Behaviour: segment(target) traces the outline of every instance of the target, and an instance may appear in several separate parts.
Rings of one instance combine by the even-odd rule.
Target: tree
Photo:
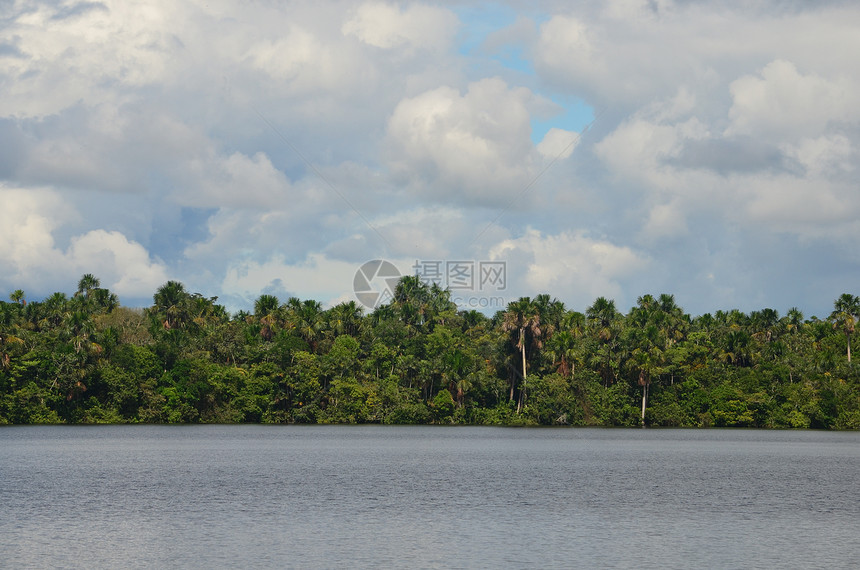
[[[568,330],[562,330],[551,337],[546,343],[546,349],[545,353],[558,373],[567,378],[573,378],[575,373],[576,365],[576,360],[579,358],[576,338],[573,332]]]
[[[792,333],[796,333],[803,324],[804,320],[804,316],[802,312],[796,307],[791,307],[788,311],[786,317],[787,323],[787,327]]]
[[[542,347],[541,338],[542,334],[539,308],[529,297],[522,297],[517,301],[509,303],[507,310],[504,314],[502,326],[503,330],[511,335],[511,340],[521,355],[522,367],[522,383],[517,408],[517,414],[521,411],[524,401],[524,397],[527,375],[527,345],[531,344],[538,350]],[[515,384],[515,375],[512,379],[509,400],[513,399]]]
[[[57,292],[44,301],[43,305],[42,322],[50,328],[56,327],[60,325],[68,312],[67,306],[69,301],[65,293]]]
[[[616,334],[615,329],[615,324],[619,316],[614,300],[608,300],[603,297],[598,297],[595,301],[586,311],[586,316],[590,327],[599,341],[603,346],[603,350],[605,357],[602,367],[602,375],[604,379],[604,385],[608,386],[613,375],[611,364],[612,348],[612,344]]]
[[[11,355],[9,351],[12,344],[16,344],[21,345],[25,342],[20,338],[9,333],[4,332],[2,328],[0,328],[0,369],[9,369],[11,365]]]
[[[328,329],[333,336],[346,335],[354,336],[358,334],[362,326],[363,315],[362,308],[353,300],[347,302],[343,302],[329,309],[326,315]]]
[[[74,295],[79,296],[88,297],[91,291],[100,287],[100,280],[92,274],[87,273],[82,276],[78,283],[77,293]]]
[[[87,299],[92,301],[93,308],[109,313],[116,309],[119,305],[119,301],[118,297],[107,289],[101,288],[92,289]]]
[[[322,307],[319,302],[312,300],[308,300],[302,301],[297,298],[291,297],[282,309],[286,314],[285,318],[287,325],[297,333],[308,345],[312,350],[312,352],[316,350],[320,335],[324,327],[324,323]]]
[[[830,319],[833,323],[834,328],[841,327],[846,337],[847,353],[847,359],[850,364],[851,360],[851,336],[854,332],[857,318],[860,317],[860,298],[851,294],[845,293],[834,301],[834,311],[830,314]]]
[[[277,297],[273,295],[263,294],[255,301],[254,308],[254,315],[260,326],[260,335],[264,340],[268,341],[272,340],[274,333],[274,325],[276,321],[276,316],[280,303]]]
[[[153,296],[154,304],[153,310],[155,315],[160,317],[161,323],[164,329],[169,330],[177,327],[182,328],[186,324],[190,317],[188,304],[190,295],[186,292],[183,284],[179,282],[171,280],[160,287]]]
[[[10,293],[10,300],[17,304],[22,305],[26,305],[25,295],[24,290],[18,289]]]

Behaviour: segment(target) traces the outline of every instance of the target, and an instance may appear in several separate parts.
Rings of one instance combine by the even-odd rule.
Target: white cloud
[[[596,33],[585,22],[571,15],[556,15],[540,26],[538,42],[535,47],[535,57],[540,66],[546,71],[552,73],[557,73],[570,78],[583,78],[596,72],[601,63],[597,57],[597,49],[593,44],[592,36]]]
[[[351,262],[332,259],[323,254],[314,253],[299,261],[291,263],[281,256],[275,255],[264,261],[241,261],[231,264],[219,289],[230,298],[243,303],[245,307],[252,306],[254,300],[265,292],[283,297],[289,295],[316,300],[329,307],[345,300],[356,300],[353,290],[355,274],[366,260]],[[387,258],[404,274],[409,272],[414,260],[402,258],[395,259]]]
[[[650,262],[647,256],[625,246],[619,246],[605,240],[591,238],[583,231],[545,235],[534,229],[530,229],[520,238],[505,240],[495,245],[490,251],[491,259],[507,261],[508,279],[514,283],[514,290],[530,296],[548,292],[555,296],[571,300],[577,305],[588,303],[598,296],[614,297],[622,294],[631,280],[638,274],[647,270]]]
[[[748,134],[773,138],[815,136],[826,131],[833,122],[856,122],[860,117],[860,83],[843,77],[832,80],[813,74],[801,74],[792,62],[776,59],[762,69],[760,76],[745,75],[731,83],[730,90],[734,101],[728,115],[732,121],[726,130],[727,135]]]
[[[153,2],[131,3],[107,1],[65,18],[60,7],[49,4],[30,4],[15,21],[10,30],[19,40],[18,47],[24,57],[13,61],[6,72],[17,80],[5,90],[4,97],[0,98],[0,115],[10,114],[36,116],[50,115],[81,101],[91,103],[124,101],[124,88],[136,88],[163,80],[166,74],[175,73],[173,52],[182,49],[182,43],[174,32],[179,32],[181,6],[169,2],[161,4]],[[41,93],[37,98],[31,93]]]
[[[274,37],[257,41],[248,48],[245,58],[252,67],[265,73],[278,82],[278,89],[295,95],[310,96],[323,92],[348,97],[364,84],[373,83],[375,71],[372,66],[368,66],[361,55],[344,43],[331,42],[307,29],[292,24],[285,33],[280,32]]]
[[[640,294],[645,284],[664,283],[709,310],[715,289],[690,275],[713,275],[723,301],[764,298],[778,292],[792,304],[821,302],[789,274],[820,275],[820,290],[857,284],[860,201],[855,180],[860,142],[860,90],[855,57],[860,51],[860,10],[851,3],[758,3],[751,7],[665,0],[521,4],[502,1],[500,11],[459,4],[311,2],[164,2],[52,3],[26,0],[11,4],[0,32],[0,179],[17,191],[4,191],[0,205],[0,286],[65,289],[85,270],[128,292],[141,292],[164,276],[184,279],[190,290],[257,296],[281,270],[294,272],[321,291],[295,290],[305,296],[339,298],[332,276],[371,258],[391,256],[410,264],[417,258],[487,258],[486,243],[503,244],[524,270],[516,279],[517,293],[548,292],[587,303],[597,295]],[[560,114],[558,101],[583,100],[600,115],[569,157],[566,149],[579,126],[558,123],[535,145],[531,124]],[[513,207],[505,209],[555,156],[561,157]],[[574,265],[589,276],[581,287],[560,277]]]
[[[649,240],[675,238],[688,234],[689,230],[686,220],[686,214],[683,209],[678,200],[674,200],[668,203],[659,204],[651,208],[642,231],[644,237]]]
[[[161,262],[153,260],[142,245],[128,239],[120,232],[99,229],[72,236],[66,248],[56,243],[55,236],[66,222],[72,221],[80,216],[56,192],[40,189],[0,189],[0,200],[6,207],[0,209],[0,265],[3,269],[2,284],[10,288],[36,288],[35,294],[44,294],[58,290],[67,290],[82,273],[94,273],[104,285],[122,297],[138,299],[151,295],[156,287],[167,280],[167,269]]]
[[[634,115],[630,120],[623,123],[595,145],[595,153],[611,170],[614,175],[635,181],[644,181],[655,187],[664,189],[677,186],[677,169],[666,163],[671,159],[678,157],[687,142],[708,138],[708,127],[694,117],[682,122],[666,123]]]
[[[858,160],[858,152],[849,138],[843,135],[834,134],[813,138],[806,138],[795,144],[787,143],[783,145],[784,152],[799,163],[805,169],[807,176],[815,178],[826,178],[830,175],[855,171]]]
[[[152,295],[160,285],[164,284],[168,279],[166,267],[162,263],[154,261],[146,250],[141,244],[128,240],[124,235],[116,231],[94,230],[72,238],[66,255],[70,270],[77,274],[92,273],[100,277],[102,284],[120,296],[138,298]]]
[[[403,50],[408,51],[423,49],[439,52],[449,47],[457,30],[459,19],[451,12],[442,8],[418,4],[401,6],[377,2],[369,2],[361,5],[343,25],[342,30],[344,34],[354,36],[368,45],[387,50]]]
[[[176,201],[184,205],[198,207],[219,207],[241,209],[280,209],[291,200],[300,198],[292,192],[290,183],[282,172],[274,168],[268,157],[261,151],[250,157],[238,152],[226,157],[210,154],[190,160],[182,165],[183,172],[178,177],[187,189],[176,197]]]
[[[563,159],[569,157],[573,152],[579,141],[579,133],[556,128],[551,128],[546,134],[536,148],[538,152],[546,158],[551,159]]]
[[[503,202],[527,184],[533,174],[534,148],[530,139],[532,111],[542,111],[551,107],[551,103],[535,95],[526,88],[511,88],[500,78],[491,78],[471,83],[463,94],[451,87],[441,87],[401,101],[388,121],[388,134],[393,156],[393,169],[405,178],[421,177],[430,184],[424,187],[435,199],[456,197],[461,201],[493,204]]]

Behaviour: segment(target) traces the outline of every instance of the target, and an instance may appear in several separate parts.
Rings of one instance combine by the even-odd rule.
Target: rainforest
[[[860,298],[846,292],[836,299],[830,315],[806,318],[796,307],[782,315],[769,307],[748,313],[732,310],[690,316],[668,294],[644,295],[624,314],[611,299],[599,297],[581,313],[547,294],[520,298],[492,316],[457,309],[448,291],[413,276],[401,277],[390,302],[366,313],[354,300],[324,309],[318,301],[260,295],[251,311],[230,314],[215,298],[187,291],[181,282],[168,281],[154,293],[152,307],[127,308],[91,274],[86,274],[72,295],[58,292],[40,301],[28,302],[22,289],[0,302],[0,424],[197,423],[330,423],[611,426],[860,429],[860,372],[851,359],[851,342],[860,313]]]

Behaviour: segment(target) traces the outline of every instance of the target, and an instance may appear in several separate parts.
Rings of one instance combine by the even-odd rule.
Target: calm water
[[[856,568],[860,560],[860,433],[808,432],[470,428],[322,426],[115,426],[107,427],[16,427],[0,429],[0,566],[116,568],[229,567],[462,567],[835,568]]]

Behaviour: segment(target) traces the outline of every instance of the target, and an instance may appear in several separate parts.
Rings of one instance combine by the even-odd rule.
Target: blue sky
[[[353,298],[354,273],[367,260],[387,259],[407,273],[417,260],[505,262],[509,281],[494,303],[547,292],[582,311],[598,296],[611,297],[624,311],[645,293],[669,292],[693,315],[722,309],[801,308],[808,316],[829,314],[834,299],[860,284],[860,193],[856,184],[860,141],[860,79],[854,55],[860,51],[860,8],[839,1],[794,6],[764,1],[749,9],[712,2],[614,0],[603,2],[252,2],[240,7],[229,1],[70,2],[17,0],[0,7],[0,293],[22,288],[31,300],[74,288],[81,273],[94,273],[128,305],[148,306],[155,288],[172,278],[237,310],[249,308],[261,293],[317,299],[328,305]]]

